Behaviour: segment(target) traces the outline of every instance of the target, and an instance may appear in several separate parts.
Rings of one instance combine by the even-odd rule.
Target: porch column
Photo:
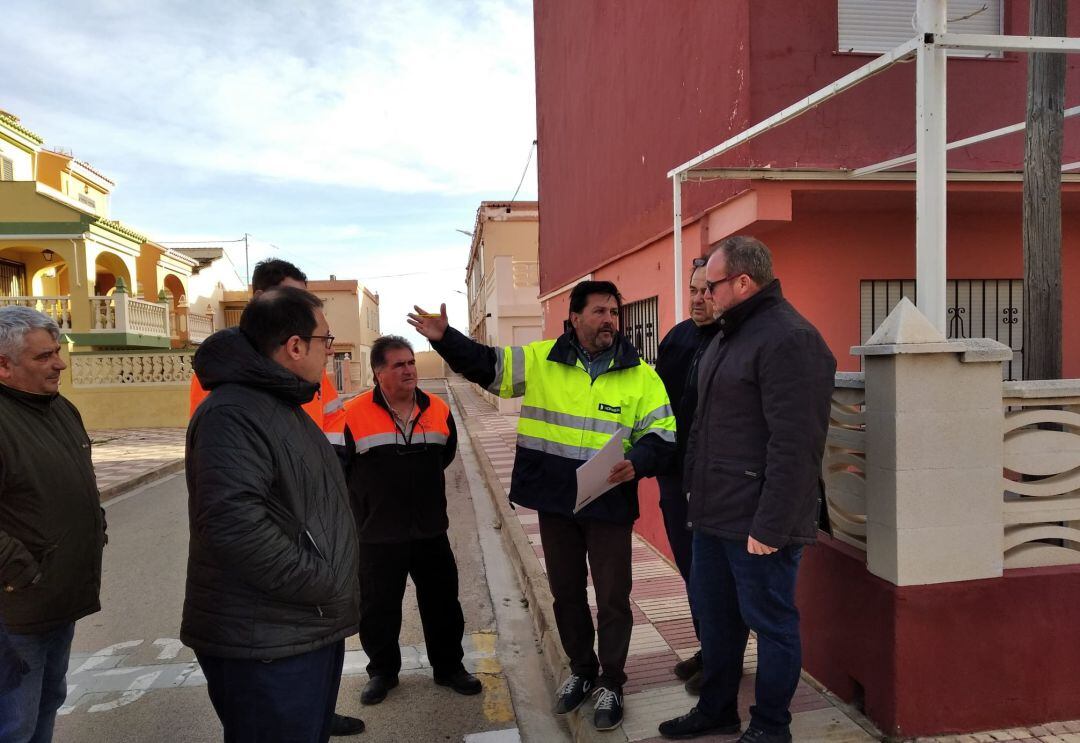
[[[930,41],[917,47],[916,70],[916,255],[917,303],[920,310],[940,332],[946,333],[946,52],[932,42],[935,36],[946,32],[947,23],[946,0],[918,0],[916,15],[917,34]]]
[[[991,339],[949,341],[905,298],[866,344],[851,351],[865,358],[866,430],[867,554],[868,571],[898,586],[950,582],[1001,576],[1003,561],[1003,501],[1002,468],[1003,451],[1002,362],[1013,358],[1011,349]]]

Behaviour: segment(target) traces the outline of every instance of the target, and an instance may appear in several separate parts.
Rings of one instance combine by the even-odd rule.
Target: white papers
[[[577,497],[574,510],[575,514],[592,502],[616,486],[607,481],[612,468],[624,459],[624,444],[627,433],[626,429],[620,429],[593,457],[579,466],[576,472],[577,480]]]

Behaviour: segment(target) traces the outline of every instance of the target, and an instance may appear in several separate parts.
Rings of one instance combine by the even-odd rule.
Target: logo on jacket
[[[605,412],[615,414],[621,414],[621,406],[613,406],[602,403],[598,404],[598,408],[601,412]]]

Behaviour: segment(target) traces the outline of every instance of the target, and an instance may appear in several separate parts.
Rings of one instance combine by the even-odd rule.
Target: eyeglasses
[[[715,287],[732,279],[737,278],[744,274],[734,274],[712,281],[706,281],[707,290],[710,294],[715,292]]]
[[[692,268],[701,268],[706,266],[709,258],[703,257],[697,257],[692,260]]]
[[[300,335],[299,338],[310,341],[316,339],[324,339],[325,348],[330,349],[332,346],[336,336],[330,335]],[[287,343],[289,339],[282,340],[282,344]]]

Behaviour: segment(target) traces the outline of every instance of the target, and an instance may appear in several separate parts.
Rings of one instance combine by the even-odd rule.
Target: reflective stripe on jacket
[[[510,497],[514,503],[541,511],[572,515],[576,496],[576,469],[621,430],[627,431],[626,457],[633,462],[637,478],[653,476],[665,466],[675,449],[675,419],[663,384],[652,368],[642,362],[632,344],[619,334],[610,368],[593,380],[577,356],[571,334],[522,346],[493,348],[473,342],[454,329],[448,328],[445,337],[432,345],[455,370],[501,397],[523,397]],[[638,516],[636,481],[620,485],[582,510],[577,516],[621,523],[633,522]]]
[[[380,388],[376,387],[346,403],[342,415],[332,421],[327,437],[337,450],[344,465],[360,543],[391,543],[430,538],[445,533],[448,527],[445,490],[444,469],[454,460],[457,438],[456,427],[448,405],[441,399],[417,389],[416,395],[419,414],[410,432],[402,432],[395,422]]]

